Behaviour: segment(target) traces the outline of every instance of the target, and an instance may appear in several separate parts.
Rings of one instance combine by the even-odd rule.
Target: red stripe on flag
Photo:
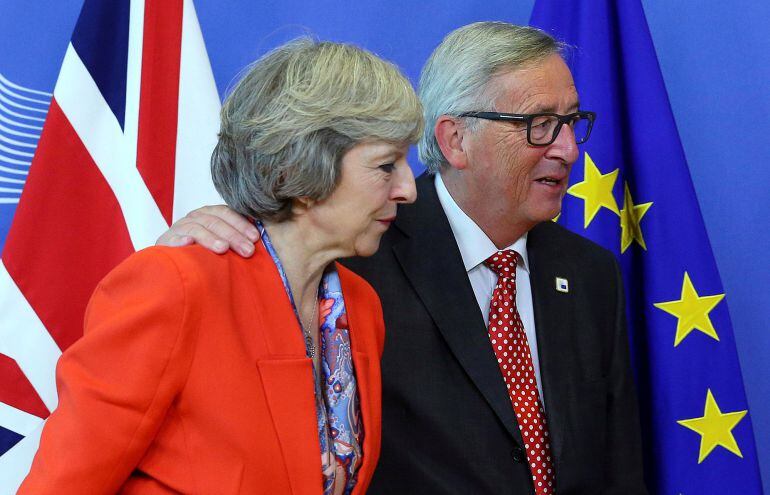
[[[183,4],[182,0],[147,0],[145,7],[145,17],[142,58],[142,86],[140,99],[137,152],[137,167],[166,221],[172,224],[177,126]]]
[[[7,356],[0,354],[0,393],[0,401],[6,404],[26,412],[44,419],[48,417],[50,412],[41,399],[18,365],[14,360]]]
[[[85,306],[97,283],[115,266],[134,251],[119,205],[111,189],[54,98],[51,103],[48,115],[2,256],[7,270],[62,351],[81,336]]]

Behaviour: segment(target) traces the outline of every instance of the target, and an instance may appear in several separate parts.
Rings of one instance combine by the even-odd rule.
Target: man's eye
[[[545,118],[538,118],[534,120],[533,119],[531,127],[534,128],[543,129],[547,129],[551,124],[551,119]]]
[[[391,173],[393,172],[395,168],[395,164],[389,163],[387,164],[383,164],[379,166],[379,170],[380,169],[387,173]]]

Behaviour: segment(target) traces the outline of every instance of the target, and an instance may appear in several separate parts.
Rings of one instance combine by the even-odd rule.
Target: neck
[[[463,212],[471,218],[495,245],[499,249],[504,249],[512,244],[535,226],[518,217],[515,212],[511,213],[506,201],[490,198],[483,190],[475,190],[471,181],[462,176],[463,172],[450,167],[441,171],[441,178],[453,199]]]
[[[333,249],[326,248],[317,235],[313,235],[313,230],[304,226],[301,218],[296,217],[282,222],[263,221],[270,237],[271,242],[281,261],[300,315],[315,301],[318,287],[323,273],[327,266],[339,256]]]

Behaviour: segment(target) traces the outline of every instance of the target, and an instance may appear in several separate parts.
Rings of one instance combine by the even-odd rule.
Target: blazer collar
[[[252,299],[257,310],[257,317],[261,319],[261,329],[258,333],[264,340],[269,354],[279,356],[306,357],[305,345],[302,332],[282,282],[279,272],[270,255],[261,242],[256,242],[254,255],[247,261],[255,284],[260,290],[252,295]]]

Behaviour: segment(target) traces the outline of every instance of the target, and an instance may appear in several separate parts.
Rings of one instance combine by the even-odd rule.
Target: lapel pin
[[[564,293],[568,293],[569,291],[568,280],[564,278],[560,277],[556,277],[555,280],[555,289],[560,292]]]

